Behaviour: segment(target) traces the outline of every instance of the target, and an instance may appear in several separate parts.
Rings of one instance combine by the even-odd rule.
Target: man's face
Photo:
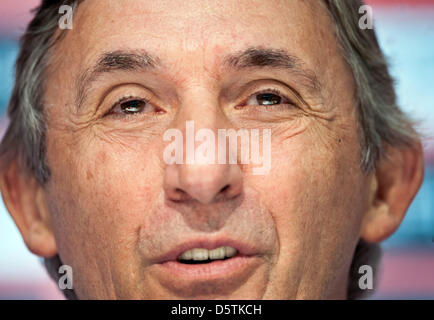
[[[74,288],[79,298],[332,298],[345,297],[348,272],[355,246],[360,236],[361,219],[368,206],[370,180],[359,168],[360,152],[354,98],[354,85],[350,71],[340,53],[331,20],[320,1],[156,1],[136,0],[108,1],[86,0],[79,6],[71,29],[56,47],[51,62],[45,94],[47,115],[47,161],[52,174],[45,191],[59,254],[63,263],[72,266],[74,273]],[[217,134],[217,129],[271,129],[270,171],[262,175],[253,175],[254,164],[167,164],[162,154],[170,142],[162,140],[164,133],[173,127],[185,133],[186,120],[194,120],[195,131],[206,127]],[[238,250],[234,257],[191,264],[178,260],[182,253],[194,248],[216,249],[225,246]]]

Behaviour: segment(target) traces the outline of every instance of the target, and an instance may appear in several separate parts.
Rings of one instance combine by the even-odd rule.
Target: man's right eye
[[[134,115],[144,113],[153,113],[161,111],[156,107],[148,101],[141,99],[136,98],[132,98],[127,100],[122,99],[113,106],[107,114],[108,115]]]

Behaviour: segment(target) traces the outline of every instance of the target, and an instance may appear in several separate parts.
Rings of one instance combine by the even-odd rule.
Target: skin
[[[233,299],[342,299],[346,297],[347,277],[355,247],[360,238],[373,243],[385,239],[397,229],[421,183],[423,174],[422,150],[418,143],[411,148],[388,148],[390,158],[381,160],[375,173],[367,174],[360,170],[360,150],[354,99],[355,87],[351,73],[338,48],[331,19],[319,1],[152,1],[139,0],[103,1],[87,0],[77,9],[73,27],[55,48],[47,75],[45,98],[47,126],[47,159],[52,175],[43,187],[13,163],[2,175],[1,186],[4,200],[31,251],[43,257],[59,254],[63,263],[72,266],[74,273],[74,290],[80,299],[228,298]],[[163,160],[163,133],[170,128],[185,130],[185,120],[195,120],[195,129],[208,128],[216,132],[220,128],[272,129],[270,173],[253,176],[251,164],[219,164],[167,165]],[[235,238],[255,249],[248,271],[224,277],[191,281],[165,272],[156,262],[162,253],[185,241],[198,238],[212,240],[220,237]],[[91,85],[81,108],[77,111],[76,88],[79,77],[103,52],[129,49],[150,52],[162,63],[153,71],[117,71],[104,75]],[[230,69],[223,64],[224,57],[250,47],[284,49],[303,61],[303,66],[314,72],[321,85],[320,92],[313,93],[300,76],[282,69],[266,68]],[[153,107],[138,115],[103,116],[124,95],[149,99]],[[236,108],[257,92],[277,88],[295,104],[273,108],[252,105]],[[294,91],[301,96],[305,103],[297,100]]]

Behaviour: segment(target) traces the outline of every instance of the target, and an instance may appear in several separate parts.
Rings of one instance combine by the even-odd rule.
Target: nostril
[[[220,193],[223,193],[229,189],[230,185],[228,183],[227,185],[223,187],[220,191]]]
[[[173,200],[179,201],[183,201],[191,199],[191,198],[187,192],[186,192],[181,188],[175,188],[174,190],[175,196]]]
[[[175,191],[177,193],[183,194],[186,192],[180,188],[176,188]]]

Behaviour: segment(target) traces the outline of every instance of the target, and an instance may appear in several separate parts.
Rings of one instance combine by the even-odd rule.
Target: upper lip
[[[237,250],[238,254],[245,256],[251,256],[257,254],[258,250],[253,246],[241,241],[229,238],[219,238],[215,239],[205,238],[201,239],[196,238],[196,239],[187,240],[180,244],[167,251],[157,258],[155,262],[158,263],[163,263],[169,261],[173,261],[177,259],[183,252],[196,248],[202,248],[210,250],[218,248],[223,246],[227,246],[232,247]]]

